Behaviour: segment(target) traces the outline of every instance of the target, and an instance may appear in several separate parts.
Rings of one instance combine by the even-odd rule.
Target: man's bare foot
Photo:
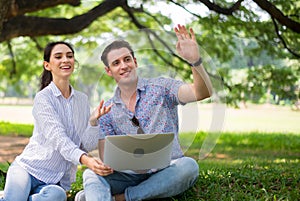
[[[126,201],[125,196],[124,194],[118,194],[113,197],[115,197],[115,201]]]

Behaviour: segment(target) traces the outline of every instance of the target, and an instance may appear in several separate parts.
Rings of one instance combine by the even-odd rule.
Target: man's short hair
[[[105,66],[108,67],[109,67],[108,61],[107,58],[108,53],[112,51],[113,50],[123,48],[127,48],[130,52],[130,53],[134,59],[134,54],[133,50],[131,46],[127,41],[123,40],[116,40],[114,41],[105,48],[101,56],[101,59]]]

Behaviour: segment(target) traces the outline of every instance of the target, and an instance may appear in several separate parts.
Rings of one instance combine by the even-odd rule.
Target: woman
[[[65,42],[50,42],[46,47],[44,51],[44,70],[41,77],[41,89],[35,96],[32,113],[34,118],[34,126],[33,135],[21,155],[17,156],[15,160],[11,165],[8,170],[4,192],[4,197],[0,201],[63,201],[67,200],[66,191],[70,189],[71,182],[75,181],[76,171],[77,165],[83,164],[92,169],[99,165],[97,161],[91,157],[87,156],[86,152],[95,147],[99,134],[98,118],[110,111],[112,105],[105,107],[102,100],[94,112],[90,115],[88,99],[86,95],[74,89],[70,84],[70,77],[73,73],[75,64],[74,51],[71,45]]]

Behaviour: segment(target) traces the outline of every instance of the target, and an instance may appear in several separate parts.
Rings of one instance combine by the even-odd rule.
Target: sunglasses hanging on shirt
[[[138,120],[134,115],[133,118],[131,120],[133,126],[138,127],[137,132],[137,134],[144,134],[145,133],[141,127],[140,128],[140,124]]]

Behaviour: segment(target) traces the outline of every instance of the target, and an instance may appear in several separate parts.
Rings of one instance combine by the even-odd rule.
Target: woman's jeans
[[[85,170],[83,174],[83,182],[86,200],[87,201],[108,201],[112,200],[112,195],[124,193],[127,201],[137,201],[158,198],[169,197],[177,195],[185,191],[193,185],[198,177],[199,173],[199,167],[197,163],[194,159],[187,157],[183,157],[171,162],[170,166],[155,173],[143,174],[129,174],[121,172],[114,172],[113,174],[103,177],[96,174],[90,169]]]
[[[66,191],[61,187],[57,185],[48,185],[32,176],[15,162],[13,162],[9,168],[7,174],[4,192],[4,198],[0,199],[0,201],[67,201]]]

